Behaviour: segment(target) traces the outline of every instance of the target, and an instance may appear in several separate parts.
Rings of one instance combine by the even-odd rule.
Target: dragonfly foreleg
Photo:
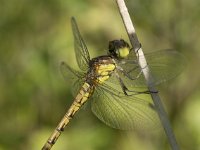
[[[116,74],[114,74],[118,80],[122,89],[123,93],[127,96],[131,96],[141,94],[145,94],[158,93],[158,91],[148,91],[150,90],[145,91],[141,91],[129,90],[124,83],[123,80],[122,80],[117,72],[114,73]]]
[[[139,42],[139,46],[135,51],[136,56],[137,54],[137,62],[139,62],[139,51],[142,46],[141,42],[140,44]],[[134,50],[133,46],[131,49],[130,47],[130,50]]]
[[[130,73],[135,70],[139,68],[139,66],[134,67],[134,68],[127,72],[121,67],[119,66],[117,66],[117,70],[120,71],[120,72],[131,80],[135,80],[139,78],[140,77],[142,73],[142,69],[140,69],[140,72],[134,77],[131,76]]]

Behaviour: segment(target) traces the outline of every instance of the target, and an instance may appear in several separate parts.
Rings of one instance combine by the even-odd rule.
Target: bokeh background
[[[72,96],[70,90],[73,86],[63,79],[59,69],[60,62],[64,60],[73,67],[77,69],[73,46],[73,40],[70,22],[70,17],[75,16],[84,39],[92,57],[105,54],[108,45],[108,41],[120,38],[128,39],[114,0],[103,0],[99,1],[89,0],[82,1],[78,0],[49,0],[45,1],[37,0],[1,0],[0,3],[0,150],[36,150],[40,149],[64,114],[66,110],[72,102]],[[167,48],[174,48],[187,57],[187,65],[181,75],[159,87],[160,94],[167,111],[179,144],[182,150],[196,150],[200,149],[200,71],[199,67],[200,59],[200,37],[200,0],[170,0],[166,1],[154,0],[126,0],[127,6],[134,23],[139,38],[145,52]],[[137,135],[133,132],[124,132],[110,128],[103,124],[92,114],[87,106],[82,109],[65,130],[56,144],[52,149],[63,150],[128,150],[132,149],[149,150],[162,150],[170,149],[165,135],[161,128],[160,134],[154,138],[146,136]]]

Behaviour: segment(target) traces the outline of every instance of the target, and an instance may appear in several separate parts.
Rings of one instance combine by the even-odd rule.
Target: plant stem
[[[144,54],[142,50],[141,45],[138,39],[132,22],[126,6],[124,0],[116,0],[120,13],[121,16],[128,35],[132,46],[137,54],[140,67],[142,68],[142,71],[146,80],[147,86],[150,92],[151,91],[157,91],[153,83],[153,78],[150,71],[145,58]],[[157,92],[151,92],[151,96],[153,100],[155,107],[159,116],[161,122],[164,129],[169,142],[172,150],[179,150],[179,148],[175,137],[168,118],[163,106],[160,98]]]

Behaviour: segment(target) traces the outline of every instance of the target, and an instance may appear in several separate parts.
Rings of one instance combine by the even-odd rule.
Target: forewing
[[[79,31],[75,18],[72,17],[71,22],[72,28],[74,39],[74,46],[75,50],[76,58],[78,65],[81,70],[86,71],[88,68],[88,66],[90,58],[88,50],[86,45]]]
[[[166,50],[161,50],[156,52],[150,53],[145,55],[146,60],[150,69],[150,71],[153,76],[154,80],[154,84],[158,85],[159,84],[166,81],[171,79],[179,75],[184,68],[186,63],[186,61],[183,55],[174,50],[168,49]],[[146,83],[143,74],[140,75],[137,79],[133,80],[133,78],[136,78],[139,74],[141,71],[140,67],[139,67],[136,62],[138,60],[134,57],[135,58],[128,58],[126,61],[129,63],[123,64],[119,64],[124,70],[124,71],[128,73],[128,74],[132,79],[132,80],[128,77],[124,75],[125,74],[119,72],[119,74],[120,76],[127,86],[134,87],[141,87],[146,86]]]
[[[159,84],[166,81],[171,79],[175,77],[181,73],[185,67],[186,63],[186,60],[184,56],[178,52],[174,50],[170,49],[165,49],[167,50],[162,50],[152,53],[149,54],[145,56],[146,58],[154,79],[155,80],[155,84]]]
[[[104,85],[97,88],[97,90],[95,91],[91,101],[92,111],[100,120],[109,126],[117,129],[126,130],[134,130],[145,131],[151,129],[152,129],[158,126],[159,122],[157,114],[150,99],[150,98],[151,97],[147,98],[150,95],[146,95],[147,100],[134,96],[125,96],[120,90],[113,88],[115,87],[106,86]]]

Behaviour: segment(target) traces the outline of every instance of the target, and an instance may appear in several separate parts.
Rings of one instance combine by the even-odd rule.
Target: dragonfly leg
[[[140,44],[139,42],[139,47],[135,50],[137,54],[139,50],[142,46],[141,42]],[[134,50],[133,46],[131,49],[130,47],[130,50]]]
[[[131,92],[131,94],[127,94],[127,96],[131,96],[141,94],[145,94],[158,93],[158,91],[148,91],[150,90],[142,91],[137,91],[125,89],[127,90],[125,91]],[[127,93],[128,92],[126,92],[126,93]]]
[[[158,93],[158,91],[148,91],[150,90],[142,91],[138,91],[126,89],[126,91],[130,92],[132,93],[127,95],[130,96],[141,94],[145,94]]]
[[[123,81],[118,74],[119,73],[115,73],[115,75],[118,80],[123,91],[126,96],[129,96],[141,94],[145,94],[158,93],[158,91],[148,91],[150,90],[145,91],[141,91],[129,90],[126,86]],[[129,92],[130,93],[131,91],[131,94],[126,93]]]
[[[141,91],[143,92],[129,90],[126,86],[123,81],[116,72],[115,75],[119,81],[121,87],[123,92],[126,96],[130,96],[140,94],[150,94],[150,91]],[[126,92],[131,92],[134,94],[129,94]]]
[[[140,71],[135,77],[130,76],[130,73],[135,70],[139,68],[139,66],[134,67],[134,68],[127,72],[121,67],[119,66],[117,66],[117,70],[120,71],[120,72],[131,80],[135,80],[139,78],[142,73],[142,68]]]
[[[126,87],[124,83],[117,72],[114,73],[114,74],[118,80],[122,89],[123,92],[127,97],[128,95],[127,91],[129,91],[127,87]]]
[[[140,45],[139,46],[135,51],[137,58],[137,62],[139,62],[139,53],[138,53],[140,49],[142,46],[141,42],[140,44],[139,42]],[[134,50],[132,47],[130,50]]]
[[[142,69],[144,69],[149,65],[147,65],[144,67],[140,69],[139,64],[138,66],[135,67],[128,71],[128,72],[124,70],[121,66],[117,66],[117,70],[120,71],[120,72],[131,80],[135,80],[139,78],[140,77],[142,73]],[[133,77],[129,74],[137,69],[139,68],[140,70],[138,74],[134,77]]]
[[[124,93],[124,94],[128,96],[127,90],[128,92],[129,90],[128,89],[123,82],[121,78],[119,78],[119,81],[121,86]]]

